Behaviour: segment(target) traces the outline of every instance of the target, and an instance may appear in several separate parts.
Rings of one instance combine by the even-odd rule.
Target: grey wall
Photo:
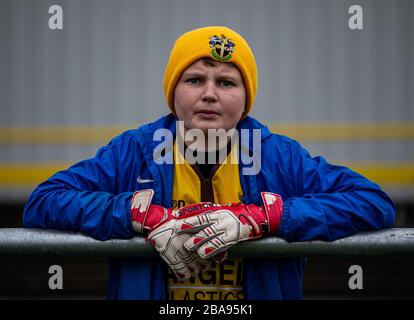
[[[348,7],[356,1],[336,0],[318,0],[196,1],[192,0],[170,1],[61,0],[57,1],[33,0],[0,0],[0,63],[1,125],[34,124],[120,124],[149,121],[167,111],[161,89],[163,72],[171,46],[179,35],[195,27],[218,24],[230,26],[244,35],[253,48],[259,66],[260,88],[253,114],[259,118],[282,122],[323,121],[405,121],[414,119],[413,62],[414,1],[359,1],[364,10],[364,30],[352,31],[348,28]],[[64,9],[64,30],[51,32],[48,27],[48,6],[59,3]]]
[[[178,0],[174,1],[56,0],[0,0],[0,127],[12,127],[65,125],[69,126],[118,125],[135,126],[155,119],[168,111],[162,91],[162,78],[169,51],[177,37],[185,31],[205,25],[226,25],[243,34],[254,50],[259,69],[259,91],[252,115],[266,123],[348,122],[414,122],[414,0],[375,0],[359,1],[337,0],[255,0]],[[305,142],[313,154],[322,154],[334,161],[412,161],[414,157],[413,139],[403,142],[396,141],[386,142]],[[92,155],[98,146],[8,144],[3,142],[0,147],[0,161],[4,163],[24,161],[74,161]],[[64,30],[52,31],[48,29],[48,7],[53,4],[62,5],[64,13]],[[364,30],[351,31],[348,27],[348,8],[353,4],[360,4],[364,10]]]

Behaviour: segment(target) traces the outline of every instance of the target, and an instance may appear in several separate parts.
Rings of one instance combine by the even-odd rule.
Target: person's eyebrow
[[[204,73],[203,73],[199,71],[192,71],[188,72],[184,72],[183,74],[183,77],[187,78],[192,77],[205,77]]]
[[[242,80],[238,78],[233,76],[232,75],[227,73],[223,73],[218,76],[218,79],[223,80],[231,81],[232,82],[237,83],[241,81]]]
[[[182,77],[186,79],[193,78],[193,77],[198,78],[205,78],[206,76],[204,72],[202,71],[195,70],[191,71],[188,71],[183,73]],[[225,80],[230,81],[236,83],[238,83],[242,80],[237,77],[234,76],[227,72],[223,72],[217,76],[217,79],[221,80]]]

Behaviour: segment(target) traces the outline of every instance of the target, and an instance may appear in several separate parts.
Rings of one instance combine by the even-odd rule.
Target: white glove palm
[[[190,252],[184,248],[184,244],[192,235],[187,233],[178,234],[175,230],[180,230],[180,226],[185,220],[177,220],[173,219],[161,225],[150,233],[147,239],[152,243],[164,261],[169,265],[179,281],[188,281],[192,276],[196,276],[200,271],[204,271],[209,269],[212,263],[211,259],[203,259],[196,254],[197,253]]]
[[[176,232],[181,235],[190,233],[193,235],[184,242],[184,247],[190,252],[194,252],[196,249],[199,256],[204,259],[211,257],[225,250],[239,242],[255,238],[254,227],[259,228],[259,225],[246,219],[242,222],[234,213],[229,210],[219,210],[200,217],[201,216],[196,216],[185,219],[187,224],[192,226],[192,228],[187,227],[186,229],[182,230],[176,229]],[[200,230],[201,227],[203,229],[197,233],[196,230]]]

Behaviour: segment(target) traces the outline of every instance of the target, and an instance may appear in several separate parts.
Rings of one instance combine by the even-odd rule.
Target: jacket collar
[[[154,178],[154,187],[157,191],[154,196],[154,203],[159,203],[166,207],[170,207],[172,198],[173,168],[173,164],[157,164],[154,159],[154,152],[161,143],[166,143],[165,138],[157,139],[156,132],[161,133],[165,130],[171,133],[171,138],[174,139],[176,131],[176,124],[177,118],[171,113],[155,121],[139,127],[138,132],[139,137],[138,141],[143,151],[143,154],[149,170]],[[270,130],[254,118],[248,116],[238,123],[236,128],[239,132],[241,137],[242,129],[246,129],[250,139],[241,140],[241,147],[239,152],[252,152],[253,148],[253,129],[260,129],[261,142],[271,135]],[[243,175],[242,170],[244,166],[240,160],[239,167],[242,187],[245,199],[244,200],[248,203],[260,201],[260,195],[258,195],[257,188],[256,176],[252,175]],[[173,150],[172,148],[163,155],[166,158],[173,157]]]

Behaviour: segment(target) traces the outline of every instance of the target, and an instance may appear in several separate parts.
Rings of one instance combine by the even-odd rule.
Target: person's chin
[[[204,131],[208,130],[209,129],[218,129],[222,128],[222,124],[220,120],[221,119],[197,119],[194,123],[194,128],[198,128]]]

